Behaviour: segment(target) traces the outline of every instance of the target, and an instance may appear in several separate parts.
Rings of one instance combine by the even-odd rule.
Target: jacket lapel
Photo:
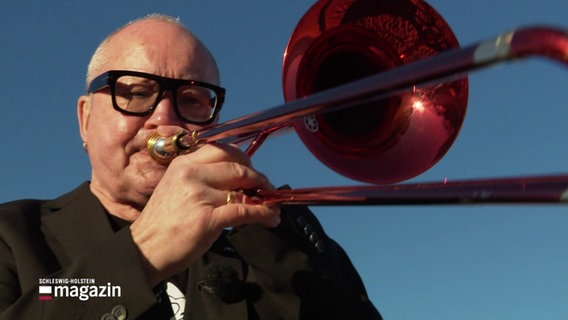
[[[89,183],[84,183],[73,191],[45,204],[42,214],[42,219],[43,231],[46,235],[46,239],[59,259],[61,264],[68,264],[75,257],[85,252],[95,243],[99,241],[104,237],[113,234],[111,225],[106,216],[105,210],[95,196],[90,192]]]

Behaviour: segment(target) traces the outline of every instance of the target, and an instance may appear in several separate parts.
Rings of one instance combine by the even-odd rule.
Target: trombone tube
[[[288,205],[332,206],[345,205],[428,205],[453,204],[538,204],[568,204],[568,175],[558,175],[554,176],[543,176],[468,180],[449,182],[409,183],[386,186],[373,185],[337,187],[323,187],[267,191],[259,190],[254,194],[246,195],[241,193],[241,200],[246,203]]]
[[[291,126],[291,120],[315,113],[328,112],[377,100],[389,95],[421,85],[459,76],[469,71],[503,61],[534,56],[546,57],[568,65],[568,31],[549,27],[529,27],[506,33],[495,38],[463,48],[444,52],[425,60],[406,65],[305,97],[267,110],[226,122],[200,131],[179,133],[171,137],[152,136],[148,141],[148,150],[156,161],[166,163],[176,156],[190,151],[197,144],[217,141],[235,143],[257,137],[249,155],[257,149],[269,133]],[[244,200],[254,203],[275,203],[285,205],[299,204],[316,205],[439,204],[462,203],[568,203],[568,174],[554,177],[500,179],[454,182],[406,184],[391,186],[332,187],[273,191],[259,190],[251,196],[243,195]]]

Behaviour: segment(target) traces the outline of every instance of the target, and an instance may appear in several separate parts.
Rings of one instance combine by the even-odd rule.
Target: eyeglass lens
[[[155,80],[139,76],[125,75],[120,77],[116,80],[115,87],[115,98],[117,106],[122,110],[133,113],[145,113],[156,105],[160,98],[160,84]],[[210,119],[214,111],[217,99],[216,93],[211,89],[191,84],[187,84],[177,87],[175,99],[177,111],[180,117],[186,120],[199,122],[200,121],[206,121]]]

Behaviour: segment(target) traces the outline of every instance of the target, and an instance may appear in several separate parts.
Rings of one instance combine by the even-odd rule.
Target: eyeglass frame
[[[143,72],[128,70],[109,70],[95,77],[90,83],[87,90],[87,94],[95,93],[109,86],[113,107],[114,109],[124,114],[136,116],[145,116],[151,114],[163,98],[164,91],[169,91],[173,93],[172,96],[175,114],[186,123],[204,125],[212,123],[216,118],[224,102],[226,90],[222,87],[205,82],[194,80],[190,80],[170,78],[160,76]],[[151,105],[147,111],[141,112],[136,112],[125,110],[119,107],[116,98],[116,81],[123,76],[136,76],[156,81],[159,86],[159,91],[155,102]],[[187,85],[205,88],[212,90],[216,95],[216,103],[209,119],[204,121],[197,121],[189,120],[182,116],[178,108],[176,91],[182,85]]]

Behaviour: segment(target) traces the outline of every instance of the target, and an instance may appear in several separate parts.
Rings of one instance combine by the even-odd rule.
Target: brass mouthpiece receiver
[[[151,157],[159,163],[166,164],[172,161],[177,156],[189,152],[190,149],[199,143],[197,131],[190,132],[183,130],[181,130],[172,136],[162,136],[158,133],[154,133],[149,136],[147,140],[147,148]]]

